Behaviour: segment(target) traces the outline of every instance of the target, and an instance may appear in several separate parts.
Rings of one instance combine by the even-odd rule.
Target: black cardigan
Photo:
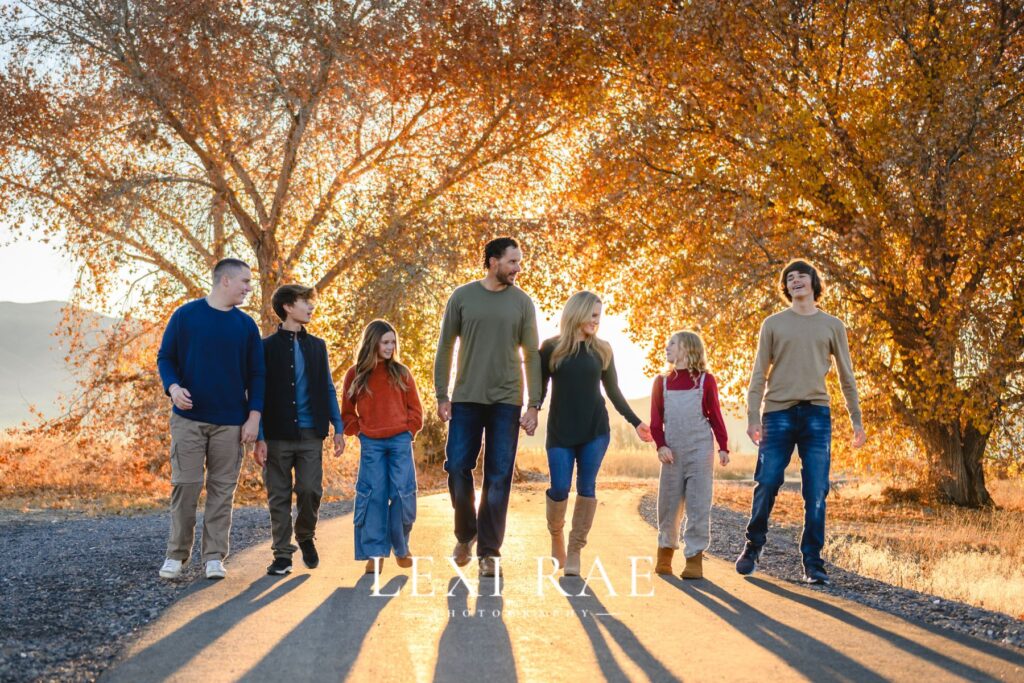
[[[314,428],[319,438],[326,438],[329,432],[330,416],[328,383],[333,381],[330,373],[326,345],[323,340],[306,332],[305,328],[296,333],[279,328],[277,332],[263,339],[263,346],[266,369],[266,390],[263,416],[263,431],[266,439],[283,440],[300,440],[296,399],[294,356],[293,344],[297,342],[303,355],[309,393],[310,405],[314,420]]]

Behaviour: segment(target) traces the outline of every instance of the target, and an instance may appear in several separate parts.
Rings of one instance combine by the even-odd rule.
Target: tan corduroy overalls
[[[674,463],[661,465],[658,499],[658,546],[664,548],[678,548],[682,519],[685,503],[684,555],[691,557],[707,549],[710,538],[710,511],[712,502],[714,443],[711,426],[702,409],[703,385],[706,374],[702,372],[693,390],[667,390],[667,379],[663,377],[664,419],[666,444],[673,453]]]

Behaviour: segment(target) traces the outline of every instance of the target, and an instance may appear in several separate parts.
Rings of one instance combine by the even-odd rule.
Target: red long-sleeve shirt
[[[728,451],[728,435],[719,402],[717,383],[713,375],[706,373],[704,379],[702,401],[702,412],[709,421],[720,450]],[[652,392],[650,428],[656,445],[660,448],[666,446],[664,423],[664,404],[663,383],[666,377],[658,375],[654,381]],[[667,376],[667,390],[693,390],[697,385],[690,372],[681,371]]]

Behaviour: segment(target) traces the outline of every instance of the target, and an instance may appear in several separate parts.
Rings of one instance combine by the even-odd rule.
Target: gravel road
[[[178,581],[160,580],[158,570],[163,561],[168,525],[166,512],[136,516],[74,517],[53,514],[16,516],[6,512],[0,522],[0,535],[5,541],[5,551],[0,557],[0,681],[93,681],[109,665],[131,635],[151,621],[195,581],[204,581],[198,554],[201,519],[197,524],[196,550],[191,564]],[[269,516],[265,508],[236,508],[230,540],[233,552],[267,540],[269,533]],[[327,518],[352,510],[350,501],[323,505],[320,517]]]

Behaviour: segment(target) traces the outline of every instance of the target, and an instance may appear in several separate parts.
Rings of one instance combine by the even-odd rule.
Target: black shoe
[[[319,563],[319,556],[312,538],[308,540],[302,541],[298,544],[300,548],[304,565],[309,569],[313,569],[317,567]]]
[[[831,585],[830,579],[823,567],[812,567],[804,566],[804,574],[802,578],[803,582],[814,585]]]
[[[736,560],[735,565],[736,571],[742,575],[750,575],[754,573],[758,566],[759,559],[762,549],[753,547],[750,543],[747,543],[743,551]]]
[[[500,561],[496,557],[488,556],[479,559],[479,577],[501,577]]]
[[[267,567],[267,575],[285,575],[292,572],[292,563],[290,558],[282,557],[275,557],[273,563]]]

